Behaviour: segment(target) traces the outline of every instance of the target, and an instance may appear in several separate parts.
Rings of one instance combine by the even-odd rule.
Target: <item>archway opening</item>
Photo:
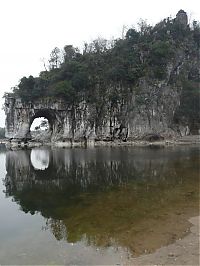
[[[34,119],[30,127],[30,131],[31,139],[35,141],[44,142],[48,142],[50,140],[52,132],[51,127],[49,121],[46,117],[38,117]]]
[[[53,110],[45,109],[40,109],[42,110],[38,110],[30,120],[30,131],[31,139],[36,141],[43,142],[48,142],[51,140],[52,132],[53,134],[54,125],[56,120],[56,116]]]
[[[35,118],[32,123],[30,129],[31,132],[44,131],[50,130],[49,129],[49,123],[48,119],[47,119],[44,117],[37,117],[39,118]]]

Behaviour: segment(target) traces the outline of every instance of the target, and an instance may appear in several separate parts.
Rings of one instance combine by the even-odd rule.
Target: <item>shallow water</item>
[[[122,263],[129,257],[151,252],[160,247],[169,244],[185,234],[189,225],[187,219],[198,214],[199,197],[199,147],[182,146],[156,149],[128,147],[112,148],[76,149],[63,149],[35,148],[31,150],[6,151],[0,150],[0,264],[115,264]]]

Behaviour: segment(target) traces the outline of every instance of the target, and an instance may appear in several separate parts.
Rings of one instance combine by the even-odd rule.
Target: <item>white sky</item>
[[[170,16],[175,17],[176,13],[181,9],[185,10],[191,20],[195,19],[200,21],[200,0],[136,0],[70,0],[0,0],[0,25],[1,29],[0,54],[0,108],[4,101],[2,97],[5,91],[9,92],[11,87],[16,86],[21,77],[30,75],[37,76],[41,70],[44,70],[41,58],[48,59],[51,51],[55,46],[62,48],[67,44],[72,44],[81,48],[85,41],[89,42],[98,37],[103,37],[108,39],[113,37],[116,38],[121,36],[123,25],[129,26],[136,25],[140,18],[146,19],[149,24],[154,24],[165,18]],[[5,117],[3,110],[0,110],[0,127],[4,126]]]

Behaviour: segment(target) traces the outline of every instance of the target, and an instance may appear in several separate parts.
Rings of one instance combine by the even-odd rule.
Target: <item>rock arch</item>
[[[30,129],[31,125],[35,118],[44,117],[48,120],[50,127],[51,132],[52,130],[52,135],[55,135],[57,130],[61,127],[62,123],[62,119],[61,119],[59,111],[60,107],[49,101],[39,102],[23,103],[20,98],[6,97],[5,103],[6,121],[6,138],[13,140],[30,140],[31,138]]]
[[[54,125],[55,125],[56,117],[55,112],[53,110],[45,109],[39,109],[41,110],[36,110],[34,115],[30,117],[30,128],[32,124],[35,119],[38,118],[43,117],[47,119],[49,123],[50,130],[53,131]]]
[[[122,98],[115,107],[110,101],[105,102],[102,106],[97,108],[97,104],[83,101],[79,103],[74,103],[70,104],[60,99],[48,98],[38,99],[25,103],[20,99],[8,94],[5,98],[6,125],[5,129],[6,133],[6,138],[14,142],[26,141],[31,139],[30,131],[30,127],[33,121],[37,117],[44,117],[48,119],[52,132],[50,141],[58,143],[64,146],[79,145],[93,145],[99,141],[99,143],[110,141],[132,141],[136,139],[140,139],[149,134],[155,134],[163,136],[165,138],[175,136],[179,134],[179,129],[181,125],[174,123],[174,115],[180,102],[180,91],[163,85],[163,88],[151,87],[151,92],[148,96],[143,104],[137,103],[135,94],[131,92],[126,100]],[[183,125],[184,131],[187,125]]]
[[[85,145],[85,140],[94,140],[95,136],[94,131],[94,123],[88,117],[89,114],[86,105],[82,104],[75,107],[68,104],[60,99],[42,99],[25,103],[19,98],[14,97],[11,95],[7,95],[5,98],[5,102],[6,124],[5,128],[6,134],[6,138],[13,142],[26,142],[32,139],[30,132],[31,125],[35,118],[42,117],[46,118],[49,121],[51,133],[51,142],[58,142],[60,141],[66,145],[72,145],[72,143],[76,144],[77,143]]]

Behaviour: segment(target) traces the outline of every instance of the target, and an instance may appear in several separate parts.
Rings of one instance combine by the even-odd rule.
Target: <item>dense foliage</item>
[[[94,103],[100,108],[103,103],[109,100],[113,105],[117,103],[121,95],[127,95],[127,92],[135,90],[140,79],[144,77],[150,80],[164,80],[167,74],[167,67],[174,59],[177,56],[179,49],[184,49],[186,54],[190,51],[190,54],[197,54],[200,47],[200,25],[195,20],[191,27],[187,26],[185,27],[174,19],[168,18],[153,26],[147,25],[143,20],[139,24],[139,29],[132,28],[128,30],[124,38],[111,41],[100,39],[94,40],[91,44],[86,44],[82,52],[70,45],[66,45],[62,51],[56,47],[51,53],[48,67],[45,66],[45,70],[40,73],[39,77],[23,77],[17,87],[13,90],[14,94],[21,97],[23,101],[27,101],[45,97],[50,97],[61,98],[71,104],[76,104],[83,100]],[[186,89],[183,98],[185,102],[189,101],[191,106],[191,114],[195,113],[197,102],[193,106],[191,97],[198,94],[193,88],[190,95],[189,88],[199,84],[199,78],[193,81],[191,77],[191,85],[189,79],[187,79],[187,86],[182,86]],[[179,80],[179,82],[185,83],[185,77]],[[182,110],[178,111],[184,112],[184,105]],[[173,76],[170,81],[173,82]]]

